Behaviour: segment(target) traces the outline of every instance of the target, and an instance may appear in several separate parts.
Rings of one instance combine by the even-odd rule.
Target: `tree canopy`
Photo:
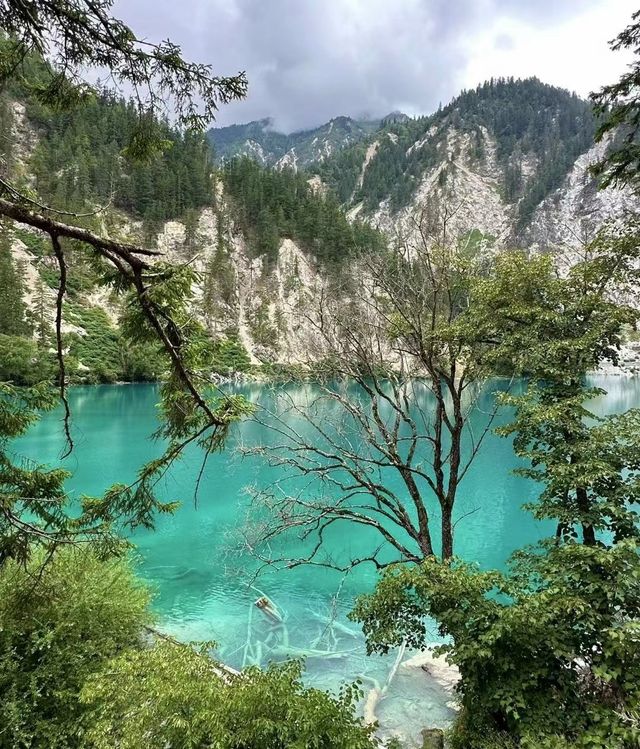
[[[233,213],[238,224],[249,236],[254,253],[274,259],[282,238],[290,237],[323,264],[339,263],[366,251],[374,251],[382,245],[383,237],[366,223],[349,222],[332,193],[318,194],[308,184],[308,176],[286,169],[278,171],[260,166],[247,157],[231,160],[223,165],[221,172],[226,194],[231,198]]]
[[[611,43],[612,51],[631,50],[636,54],[628,70],[616,82],[604,86],[597,92],[591,94],[591,98],[602,117],[601,123],[596,134],[596,140],[601,141],[607,137],[611,137],[613,141],[605,156],[595,167],[595,171],[602,179],[603,186],[613,185],[618,186],[629,185],[637,189],[640,171],[640,57],[638,53],[640,46],[640,11],[636,11],[632,17],[632,21]]]
[[[46,76],[35,81],[27,77],[25,82],[42,102],[56,108],[67,108],[85,97],[93,89],[86,76],[89,69],[105,70],[115,86],[124,86],[134,92],[138,110],[138,125],[130,139],[129,147],[133,154],[142,155],[157,147],[157,119],[171,110],[181,124],[200,130],[211,122],[219,105],[243,97],[246,92],[246,78],[243,73],[233,76],[217,76],[209,65],[192,62],[183,57],[180,46],[169,40],[154,43],[140,37],[121,20],[112,15],[113,0],[37,0],[31,3],[20,0],[3,0],[0,4],[0,26],[9,37],[9,43],[3,47],[0,57],[0,80],[15,74],[33,52],[49,61]]]

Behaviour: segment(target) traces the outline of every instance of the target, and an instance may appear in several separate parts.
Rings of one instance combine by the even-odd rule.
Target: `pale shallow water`
[[[210,457],[203,477],[197,509],[191,500],[200,462],[197,450],[190,450],[162,483],[160,492],[166,499],[181,498],[185,502],[174,516],[159,518],[155,532],[138,531],[134,538],[138,548],[140,572],[156,589],[155,607],[162,628],[183,640],[215,640],[219,645],[219,657],[233,666],[241,667],[248,633],[254,645],[267,639],[271,627],[253,604],[260,593],[249,585],[257,562],[238,545],[238,529],[245,521],[248,503],[247,485],[265,486],[273,482],[281,469],[270,468],[260,457],[241,457],[236,446],[270,443],[274,437],[261,425],[248,421],[235,428],[224,452]],[[362,677],[383,682],[395,657],[366,657],[361,632],[345,618],[356,595],[372,590],[377,576],[372,568],[359,567],[346,578],[325,568],[300,567],[292,570],[266,573],[254,584],[272,598],[285,614],[290,646],[300,648],[333,649],[340,656],[333,659],[314,658],[307,661],[306,682],[334,690],[343,682]],[[70,391],[76,450],[63,464],[74,474],[67,484],[72,492],[98,495],[110,484],[134,479],[137,468],[160,451],[159,445],[147,439],[156,427],[156,387],[149,385],[79,387]],[[519,507],[537,496],[537,485],[512,474],[518,464],[509,441],[490,435],[461,486],[455,518],[474,511],[457,526],[456,553],[485,567],[502,567],[513,550],[548,535],[551,527],[536,522]],[[414,740],[424,726],[445,726],[452,717],[447,694],[421,671],[401,669],[377,712],[385,733],[397,731]],[[59,411],[48,414],[16,447],[17,451],[40,462],[57,463],[63,444]],[[600,377],[591,380],[609,392],[593,406],[599,413],[623,411],[640,405],[640,378]],[[327,538],[333,555],[340,558],[361,556],[375,539],[368,532],[343,526]],[[311,385],[287,385],[274,392],[260,385],[238,389],[252,401],[276,407],[278,391],[302,403],[315,393]],[[473,425],[479,433],[492,406],[491,391],[501,387],[500,381],[488,388]],[[329,641],[324,618],[330,614],[344,627]],[[439,640],[434,627],[431,639]],[[269,647],[262,647],[265,661]],[[495,424],[508,418],[505,412]]]

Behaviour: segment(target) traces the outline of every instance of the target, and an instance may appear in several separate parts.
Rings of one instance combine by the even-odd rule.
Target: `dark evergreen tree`
[[[377,249],[383,240],[380,234],[365,223],[349,223],[334,194],[330,191],[324,195],[315,193],[307,183],[307,175],[288,170],[276,171],[261,167],[247,157],[230,160],[221,170],[226,193],[232,200],[235,219],[247,236],[255,254],[275,259],[282,238],[290,238],[325,264],[339,262],[364,249]]]
[[[603,119],[596,135],[598,142],[606,136],[611,136],[613,141],[612,145],[605,157],[595,168],[596,173],[602,176],[604,186],[611,184],[618,186],[629,185],[637,191],[640,180],[640,10],[632,14],[632,22],[612,41],[611,46],[614,51],[633,50],[635,57],[619,80],[603,87],[591,97]]]
[[[0,334],[16,336],[28,335],[31,331],[26,318],[26,306],[23,298],[24,294],[24,286],[19,269],[13,261],[11,253],[11,241],[6,227],[0,225]]]

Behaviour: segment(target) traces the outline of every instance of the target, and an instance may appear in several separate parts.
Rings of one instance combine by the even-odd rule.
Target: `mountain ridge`
[[[338,115],[327,122],[312,128],[286,133],[274,129],[274,120],[269,117],[244,123],[209,129],[206,137],[213,148],[216,161],[221,162],[237,156],[248,155],[263,166],[305,168],[314,163],[320,162],[345,146],[358,142],[377,130],[386,118],[376,119],[355,119],[345,115]],[[401,115],[403,113],[392,113],[386,117]]]

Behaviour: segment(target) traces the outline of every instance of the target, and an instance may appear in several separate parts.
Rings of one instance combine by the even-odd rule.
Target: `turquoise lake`
[[[253,604],[262,592],[272,598],[285,615],[291,647],[336,651],[336,658],[312,658],[307,661],[306,682],[334,690],[341,682],[363,677],[365,691],[371,678],[383,683],[394,656],[366,658],[361,633],[345,618],[356,595],[372,590],[377,575],[372,567],[358,567],[346,577],[325,568],[299,567],[291,570],[269,571],[253,581],[256,562],[239,540],[249,506],[248,486],[268,486],[282,469],[269,466],[262,457],[241,455],[238,445],[253,446],[273,442],[273,435],[256,421],[248,420],[233,429],[225,450],[209,459],[203,477],[196,509],[193,500],[194,485],[201,463],[197,449],[190,450],[160,485],[160,495],[167,499],[179,498],[184,502],[176,515],[159,517],[156,530],[135,532],[140,572],[154,587],[159,626],[183,640],[216,640],[220,658],[235,667],[242,665],[248,635],[254,644],[268,636],[269,624]],[[161,450],[149,437],[156,427],[157,388],[151,385],[76,387],[70,391],[76,449],[62,464],[73,474],[67,485],[72,495],[101,493],[112,483],[133,480],[138,468]],[[552,528],[534,521],[520,506],[538,496],[538,486],[511,473],[518,465],[509,441],[490,434],[461,485],[454,519],[467,514],[456,527],[456,554],[486,567],[502,567],[513,550],[548,535]],[[386,699],[376,708],[383,730],[416,737],[421,727],[446,724],[452,715],[445,692],[422,672],[399,670]],[[59,410],[45,415],[26,437],[15,443],[16,452],[43,463],[58,463],[63,444]],[[592,383],[609,391],[592,405],[594,411],[605,414],[640,406],[640,378],[592,377]],[[337,555],[359,557],[372,542],[371,534],[343,524],[328,539]],[[235,389],[253,402],[277,408],[278,389],[255,385]],[[496,383],[486,388],[475,417],[479,431],[493,401]],[[280,391],[301,402],[313,396],[313,385],[282,385]],[[339,632],[328,633],[325,617],[334,617],[342,626]],[[496,424],[509,418],[501,413]],[[433,642],[439,639],[434,627]]]

